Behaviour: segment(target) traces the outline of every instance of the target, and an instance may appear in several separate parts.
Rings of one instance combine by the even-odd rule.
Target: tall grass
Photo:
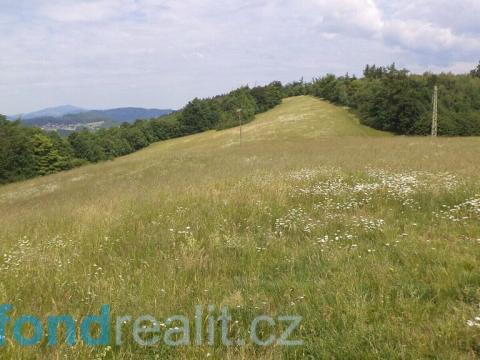
[[[48,347],[45,340],[36,347],[24,348],[9,340],[0,350],[3,358],[95,358],[118,359],[145,358],[291,359],[350,358],[475,358],[479,353],[480,329],[474,321],[480,314],[480,215],[479,200],[480,138],[446,139],[395,137],[360,126],[349,112],[309,97],[287,98],[283,104],[245,127],[243,146],[238,144],[238,129],[207,133],[159,143],[130,156],[0,188],[0,249],[4,256],[0,263],[0,302],[14,304],[13,318],[30,313],[44,319],[47,315],[68,313],[77,318],[99,311],[101,304],[111,304],[112,314],[153,315],[160,319],[172,314],[192,315],[195,304],[229,305],[237,322],[229,332],[246,336],[250,320],[258,314],[299,314],[304,320],[294,335],[305,343],[298,347],[221,346],[140,347],[128,335],[122,347],[91,348],[84,345]]]

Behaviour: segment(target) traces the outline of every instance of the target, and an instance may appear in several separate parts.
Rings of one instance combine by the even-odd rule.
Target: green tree
[[[480,78],[480,61],[476,68],[471,71],[470,74],[471,76],[475,77]]]
[[[73,133],[69,135],[68,140],[73,149],[76,158],[85,160],[91,162],[96,162],[107,159],[103,149],[97,140],[96,136],[88,130],[82,130]]]
[[[212,129],[216,127],[220,120],[220,111],[218,103],[211,99],[207,99],[201,100],[197,98],[186,104],[188,105],[184,108],[180,117],[180,123],[185,130],[185,133],[191,134]]]
[[[55,146],[54,140],[45,134],[43,133],[38,133],[33,136],[32,140],[34,148],[34,153],[36,172],[39,175],[46,175],[70,168],[71,166],[71,162],[67,154],[62,154],[60,149]]]
[[[233,91],[226,96],[222,98],[221,105],[222,114],[221,115],[221,119],[216,129],[222,129],[239,125],[240,120],[244,123],[251,121],[255,115],[257,106],[254,98],[251,94],[249,88],[245,87]]]
[[[14,122],[8,121],[5,116],[0,115],[0,183],[5,183],[29,178],[36,175],[34,152],[33,143],[32,145],[31,137],[33,130],[22,127],[18,121]]]
[[[140,122],[135,125],[123,124],[121,129],[122,137],[126,140],[133,150],[138,150],[143,148],[149,145],[148,140],[145,135],[140,128]]]
[[[256,103],[256,113],[261,113],[266,111],[280,104],[284,95],[287,96],[295,96],[287,90],[284,91],[283,87],[281,83],[277,81],[271,83],[266,86],[261,86],[255,87],[249,91],[254,99]]]

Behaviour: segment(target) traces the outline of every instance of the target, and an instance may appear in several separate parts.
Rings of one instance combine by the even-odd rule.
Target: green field
[[[28,313],[43,319],[50,315],[69,314],[80,320],[86,314],[99,314],[101,304],[110,304],[112,316],[151,314],[162,322],[167,315],[184,314],[193,318],[194,305],[228,305],[238,323],[229,324],[230,335],[248,338],[249,322],[257,315],[299,314],[304,318],[293,336],[304,341],[303,346],[288,347],[247,345],[226,347],[222,345],[169,347],[163,344],[142,348],[127,334],[121,347],[89,347],[82,344],[48,347],[46,339],[33,347],[21,347],[12,340],[12,323],[7,324],[8,341],[0,348],[1,358],[77,359],[204,359],[331,359],[466,359],[479,357],[480,351],[480,275],[480,138],[451,138],[397,137],[362,126],[349,111],[311,97],[286,98],[281,105],[243,127],[243,144],[239,145],[239,128],[213,131],[158,143],[129,156],[45,177],[0,187],[0,302],[13,304],[12,319]],[[276,331],[266,326],[264,336]]]

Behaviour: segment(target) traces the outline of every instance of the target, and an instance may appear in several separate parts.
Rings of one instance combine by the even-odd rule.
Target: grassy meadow
[[[284,99],[282,104],[243,127],[243,144],[239,145],[239,128],[209,132],[162,142],[126,157],[49,176],[0,187],[0,301],[15,306],[9,317],[31,314],[43,319],[48,315],[69,314],[77,318],[99,312],[101,304],[110,304],[113,316],[151,314],[161,321],[167,315],[184,314],[192,318],[195,304],[229,305],[236,323],[231,323],[230,334],[248,338],[249,322],[257,315],[299,314],[304,318],[292,337],[304,340],[303,346],[290,347],[272,346],[216,346],[141,347],[127,336],[122,347],[88,347],[84,345],[48,347],[45,341],[34,347],[21,347],[9,339],[0,349],[0,358],[23,359],[354,359],[475,359],[480,353],[480,138],[450,138],[396,137],[360,125],[356,117],[346,110],[307,96]],[[11,340],[11,323],[6,332]]]

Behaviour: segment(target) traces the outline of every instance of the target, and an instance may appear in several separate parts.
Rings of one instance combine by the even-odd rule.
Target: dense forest
[[[422,75],[410,74],[406,69],[398,69],[393,65],[385,67],[367,65],[361,78],[347,75],[339,77],[329,74],[306,83],[302,80],[284,85],[278,82],[252,88],[242,87],[227,94],[205,99],[194,99],[181,110],[172,114],[151,120],[138,120],[132,124],[124,123],[120,126],[93,132],[85,130],[72,133],[66,138],[62,138],[55,132],[46,132],[37,128],[26,127],[19,122],[8,121],[4,116],[0,116],[0,184],[53,173],[88,163],[111,159],[134,152],[154,142],[211,130],[220,130],[251,121],[256,114],[266,111],[281,103],[282,98],[303,95],[312,95],[349,108],[356,113],[365,125],[397,134],[416,135],[426,135],[430,133],[432,98],[432,89],[436,84],[439,89],[439,134],[446,136],[463,136],[480,135],[480,65],[468,74],[462,75],[426,73]]]
[[[309,94],[324,99],[341,106],[346,106],[356,113],[364,124],[377,129],[405,135],[426,135],[431,132],[433,87],[437,85],[439,89],[439,135],[448,136],[480,136],[480,65],[469,74],[462,75],[426,73],[422,75],[410,74],[408,70],[398,69],[394,64],[388,67],[366,66],[362,79],[347,75],[339,77],[328,75],[315,79],[308,84],[301,81],[287,85],[285,89],[287,95]]]

